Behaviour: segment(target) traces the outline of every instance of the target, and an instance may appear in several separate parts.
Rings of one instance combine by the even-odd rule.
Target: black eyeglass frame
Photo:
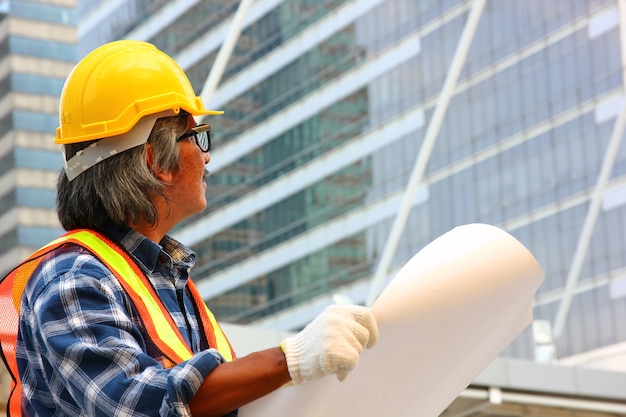
[[[211,145],[210,124],[201,124],[197,126],[192,128],[177,138],[175,142],[179,142],[185,139],[193,136],[196,144],[202,152],[209,152],[211,149]]]

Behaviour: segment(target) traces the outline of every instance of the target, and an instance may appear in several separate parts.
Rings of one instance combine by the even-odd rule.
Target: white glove
[[[370,348],[376,343],[378,336],[378,330],[376,322],[372,314],[368,308],[355,305],[333,305],[328,307],[299,333],[294,336],[286,338],[281,345],[285,354],[289,372],[293,382],[297,384],[322,377],[328,374],[336,374],[340,381],[344,380],[350,371],[354,369],[358,363],[360,354],[365,347]]]

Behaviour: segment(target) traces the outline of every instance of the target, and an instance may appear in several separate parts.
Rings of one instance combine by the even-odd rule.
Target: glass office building
[[[58,171],[62,161],[59,151],[52,141],[58,121],[58,100],[66,77],[78,58],[76,30],[77,15],[73,2],[40,2],[7,0],[0,2],[0,232],[0,272],[5,273],[45,241],[58,236],[61,230],[54,211],[55,199],[54,188]]]
[[[10,0],[2,0],[0,4],[0,274],[4,274],[46,241],[57,237],[61,232],[54,208],[55,202],[55,183],[62,160],[58,148],[52,141],[58,121],[58,102],[64,81],[78,58],[76,28],[77,12],[73,1],[49,1],[41,2]],[[0,416],[4,415],[10,379],[4,367],[4,362],[0,360]]]
[[[624,47],[620,41],[620,28],[626,28],[619,0],[486,0],[430,154],[422,147],[475,2],[450,0],[254,0],[243,22],[241,33],[215,92],[204,101],[207,107],[226,111],[223,116],[209,118],[214,142],[207,195],[209,208],[172,231],[199,254],[193,276],[212,311],[224,322],[288,331],[299,329],[338,297],[364,303],[418,157],[428,159],[388,273],[389,277],[417,251],[455,226],[483,222],[503,228],[521,241],[537,258],[546,276],[535,301],[534,317],[552,324],[565,312],[555,357],[575,361],[582,355],[609,349],[620,358],[607,366],[626,370],[626,146],[621,140],[620,115],[624,114]],[[150,41],[179,61],[200,95],[222,45],[232,28],[238,0],[110,0],[77,2],[78,8],[22,1],[7,2],[27,10],[35,5],[55,10],[44,16],[70,16],[65,25],[77,25],[77,45],[49,47],[24,35],[11,34],[4,46],[16,54],[22,48],[38,59],[76,60],[103,42],[124,38]],[[60,158],[52,155],[51,136],[56,126],[56,110],[13,110],[11,131],[36,139],[41,149],[22,144],[2,160],[3,171],[26,169],[49,178],[60,166]],[[20,184],[2,199],[4,216],[17,204],[36,210],[54,203],[52,186],[41,189],[41,181],[32,176],[34,184]],[[11,88],[33,88],[46,99],[56,96],[69,69],[65,65],[54,75],[25,73],[11,76]],[[49,223],[20,226],[4,232],[14,240],[2,240],[3,252],[17,245],[36,246],[61,229]],[[505,358],[532,359],[536,351],[530,326],[502,353]],[[15,259],[2,258],[4,268]]]
[[[179,228],[174,234],[199,253],[194,276],[213,311],[223,320],[287,330],[303,327],[337,292],[357,303],[364,301],[445,81],[473,3],[468,1],[359,0],[353,1],[254,1],[218,88],[205,105],[226,111],[224,116],[210,118],[215,144],[209,169],[208,209]],[[616,1],[505,1],[487,1],[424,173],[390,269],[390,275],[424,245],[458,225],[477,222],[499,226],[518,238],[537,258],[547,274],[536,301],[535,318],[552,322],[557,314],[591,203],[623,100],[619,9]],[[557,350],[558,358],[626,341],[626,235],[626,145],[621,145],[609,165],[610,174],[593,227]],[[171,2],[139,24],[116,36],[148,40],[177,58],[200,94],[237,9],[237,2]],[[504,352],[514,357],[532,358],[534,350],[529,330]]]
[[[217,89],[205,105],[226,111],[224,116],[210,118],[215,144],[209,168],[208,208],[173,232],[199,253],[194,277],[216,315],[224,321],[259,325],[287,330],[303,327],[336,292],[363,303],[396,215],[473,3],[469,1],[362,0],[358,1],[254,0]],[[547,277],[538,294],[535,317],[554,321],[622,103],[623,90],[618,3],[614,1],[505,1],[486,2],[390,268],[390,274],[430,241],[458,225],[477,222],[496,225],[510,232],[530,249],[544,269]],[[229,33],[238,1],[102,1],[77,3],[80,17],[78,57],[105,41],[128,38],[150,41],[177,59],[200,94],[223,40]],[[624,273],[626,258],[626,148],[623,144],[617,151],[577,282],[558,351],[559,358],[626,340],[626,279]],[[43,132],[52,132],[56,124],[55,115],[18,115],[14,119],[25,124],[40,120]],[[517,357],[533,357],[529,332],[510,347],[508,354]]]

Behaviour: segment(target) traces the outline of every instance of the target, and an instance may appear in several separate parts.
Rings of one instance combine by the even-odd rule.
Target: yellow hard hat
[[[108,43],[94,50],[76,65],[66,80],[61,96],[59,114],[60,127],[56,130],[55,144],[70,144],[120,135],[129,131],[142,117],[169,110],[176,114],[183,110],[195,116],[202,115],[218,115],[224,112],[206,110],[200,97],[197,97],[185,73],[173,59],[153,45],[142,41],[124,40]]]

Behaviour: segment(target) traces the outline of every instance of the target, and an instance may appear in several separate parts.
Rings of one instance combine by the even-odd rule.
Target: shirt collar
[[[177,266],[189,270],[194,266],[196,254],[189,248],[178,241],[167,235],[158,244],[131,228],[127,227],[123,229],[119,229],[113,222],[107,221],[100,225],[97,229],[111,239],[119,244],[132,255],[135,260],[147,271],[154,272],[157,263],[169,262],[168,269]]]

